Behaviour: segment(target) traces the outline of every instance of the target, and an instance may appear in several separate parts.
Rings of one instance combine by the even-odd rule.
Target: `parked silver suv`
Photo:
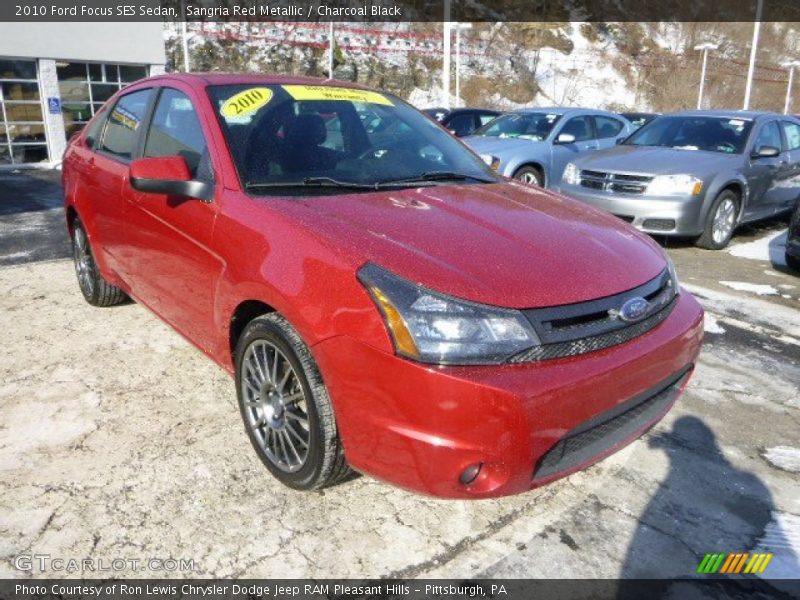
[[[635,132],[620,145],[578,158],[566,166],[558,191],[610,212],[648,233],[681,236],[697,236],[697,246],[719,250],[728,244],[737,225],[775,215],[792,209],[800,196],[800,120],[790,116],[763,112],[729,111],[687,111],[658,117]]]

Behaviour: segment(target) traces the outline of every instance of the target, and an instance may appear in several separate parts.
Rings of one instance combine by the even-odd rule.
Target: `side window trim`
[[[143,91],[150,91],[151,93],[144,115],[142,122],[143,124],[148,123],[149,128],[148,118],[154,105],[154,100],[158,88],[154,87],[144,87],[128,91],[124,94],[119,95],[113,105],[109,107],[107,116],[104,123],[101,136],[95,146],[94,151],[109,159],[122,164],[130,164],[134,159],[139,158],[138,152],[139,146],[139,142],[146,128],[142,127],[137,131],[130,159],[122,157],[111,152],[104,150],[101,142],[105,137],[111,113],[123,98],[132,94]]]

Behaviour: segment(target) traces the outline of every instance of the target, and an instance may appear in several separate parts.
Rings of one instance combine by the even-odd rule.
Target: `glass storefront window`
[[[34,82],[6,82],[0,83],[2,90],[2,95],[5,101],[30,101],[39,102],[40,99],[38,83]]]
[[[29,60],[0,60],[0,79],[19,79],[36,80],[37,76],[36,65],[35,61]]]
[[[42,111],[41,103],[26,103],[4,102],[5,120],[8,122],[43,122]]]

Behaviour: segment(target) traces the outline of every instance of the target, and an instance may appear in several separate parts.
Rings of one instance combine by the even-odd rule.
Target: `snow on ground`
[[[764,453],[764,458],[774,466],[782,470],[800,473],[800,449],[789,446],[778,446],[766,449]]]
[[[724,315],[725,320],[753,331],[781,339],[789,343],[800,345],[800,323],[797,310],[753,297],[746,298],[728,293],[689,283],[685,281],[680,285],[698,298],[703,306],[707,311],[711,310],[718,315]],[[746,315],[750,322],[744,324],[736,315]]]
[[[800,568],[798,557],[800,557],[800,517],[792,514],[779,511],[772,511],[772,519],[767,525],[762,536],[757,542],[752,552],[772,552],[773,556],[763,574],[759,574],[760,577],[772,580],[777,579],[796,579]],[[779,584],[775,586],[781,588]]]
[[[763,237],[757,240],[750,242],[735,244],[730,247],[728,251],[731,255],[749,259],[769,261],[774,265],[786,266],[785,257],[785,248],[787,236],[787,231],[779,231]]]
[[[717,316],[710,312],[706,312],[704,322],[704,331],[708,333],[717,334],[724,334],[726,330],[720,325],[718,321]]]
[[[755,284],[746,282],[730,281],[720,281],[719,283],[725,286],[738,291],[752,292],[760,296],[763,295],[779,295],[779,291],[773,286],[764,284]]]

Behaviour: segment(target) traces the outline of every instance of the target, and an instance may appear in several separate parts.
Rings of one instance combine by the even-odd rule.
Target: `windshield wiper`
[[[376,184],[372,184],[337,180],[337,179],[329,177],[307,177],[301,180],[295,181],[255,182],[249,182],[245,184],[245,189],[250,190],[280,188],[328,187],[334,187],[354,189],[376,189]]]
[[[377,183],[376,186],[402,185],[407,184],[428,182],[462,180],[472,180],[484,183],[496,183],[496,180],[468,174],[451,171],[427,171],[415,176],[399,179],[382,181]]]

